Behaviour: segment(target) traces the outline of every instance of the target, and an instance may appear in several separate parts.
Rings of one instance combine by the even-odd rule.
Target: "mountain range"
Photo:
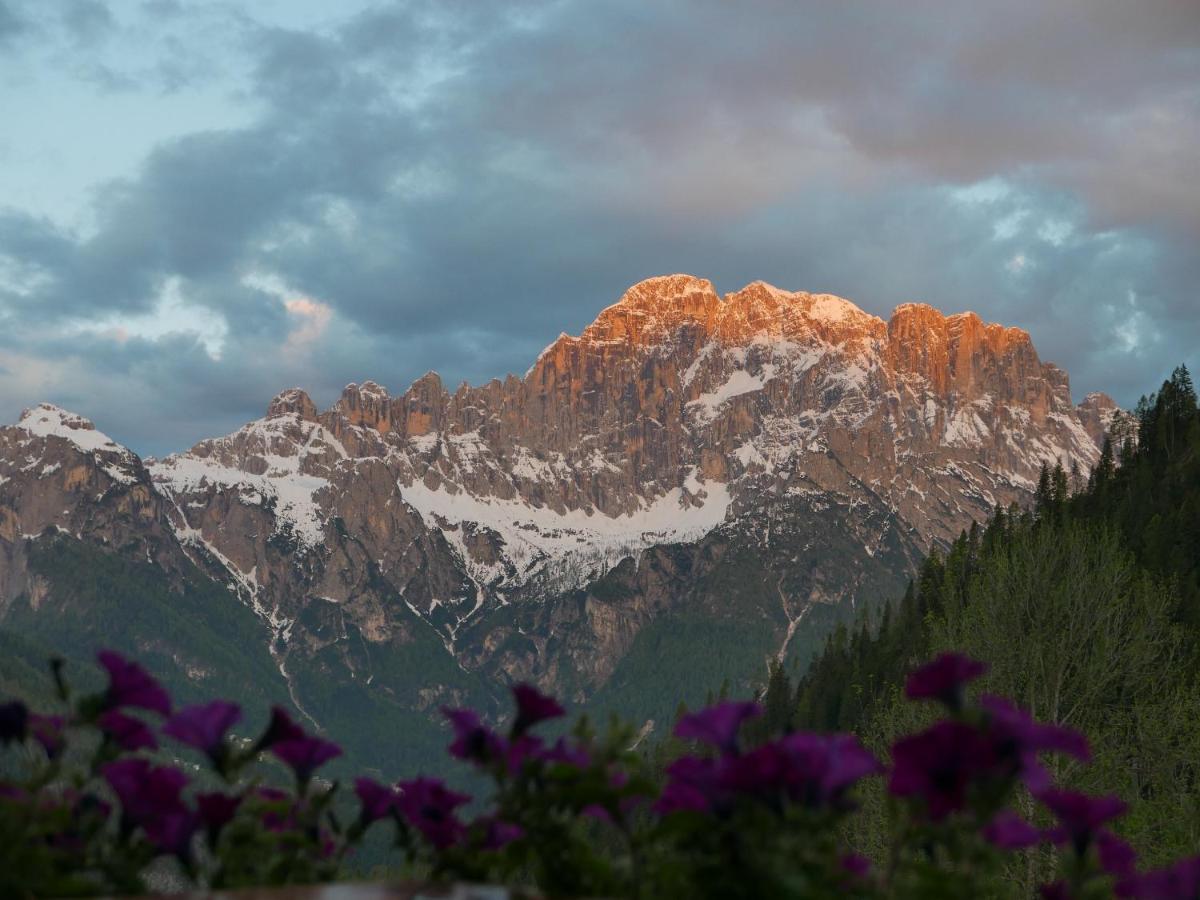
[[[467,702],[489,707],[507,682],[529,680],[586,708],[657,722],[727,678],[743,682],[759,674],[768,659],[805,664],[833,624],[898,593],[931,546],[944,545],[999,506],[1029,501],[1045,464],[1087,475],[1120,409],[1103,393],[1072,403],[1067,373],[1040,359],[1026,331],[906,303],[885,321],[836,296],[784,291],[759,281],[723,297],[704,279],[675,274],[636,284],[577,336],[560,335],[522,376],[451,390],[432,372],[395,397],[373,381],[349,385],[327,411],[296,387],[274,397],[261,420],[162,459],[140,458],[81,417],[43,402],[0,431],[0,636],[23,661],[49,646],[81,657],[106,642],[151,659],[186,691],[232,690],[261,705],[282,696],[323,728],[356,735],[354,750],[386,770],[423,762],[440,741],[436,708]],[[21,684],[27,677],[14,662],[0,677]]]

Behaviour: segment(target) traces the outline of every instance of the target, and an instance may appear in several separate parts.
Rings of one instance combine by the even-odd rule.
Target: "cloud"
[[[1129,404],[1178,360],[1197,361],[1200,205],[1193,150],[1200,142],[1200,13],[1181,1],[944,4],[686,3],[378,4],[321,21],[255,20],[221,6],[159,3],[77,24],[82,64],[121,59],[86,49],[138,37],[155,55],[112,70],[135,97],[179,96],[180,110],[220,72],[248,116],[238,124],[193,129],[150,146],[137,170],[98,187],[87,227],[68,228],[33,209],[0,209],[0,351],[59,361],[68,374],[44,383],[102,422],[121,420],[131,439],[160,450],[256,416],[277,388],[300,383],[328,403],[346,381],[373,378],[398,389],[431,367],[453,382],[520,372],[560,330],[577,331],[633,281],[665,271],[693,271],[728,291],[760,277],[790,288],[832,291],[885,316],[898,301],[921,300],[1028,328],[1043,355],[1070,370],[1077,390],[1107,389]],[[33,401],[28,383],[0,381],[0,416]],[[124,410],[130,396],[157,415],[152,429]],[[202,37],[181,43],[184,26]]]

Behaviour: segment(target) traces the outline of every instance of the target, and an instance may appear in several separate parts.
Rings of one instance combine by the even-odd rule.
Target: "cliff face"
[[[116,445],[86,449],[59,437],[40,437],[27,419],[0,432],[0,586],[6,597],[21,589],[14,558],[22,536],[52,526],[116,545],[173,543],[234,590],[272,626],[279,656],[332,652],[363,680],[373,673],[339,638],[349,627],[379,649],[415,640],[413,628],[431,627],[460,666],[502,679],[530,678],[583,699],[605,691],[652,624],[676,615],[759,623],[754,656],[796,653],[839,610],[893,593],[930,542],[947,540],[1000,504],[1027,499],[1043,462],[1088,470],[1117,408],[1100,394],[1072,406],[1066,373],[1039,359],[1027,333],[917,304],[901,305],[886,322],[835,296],[785,292],[759,281],[722,298],[707,280],[677,274],[636,284],[578,336],[561,335],[524,375],[448,391],[432,372],[395,398],[374,382],[348,386],[333,407],[321,413],[301,389],[285,390],[270,403],[265,419],[147,466]]]
[[[25,544],[46,532],[69,534],[156,564],[169,577],[177,577],[182,553],[165,513],[169,503],[152,483],[149,473],[138,456],[109,439],[86,420],[48,404],[41,404],[25,412],[16,426],[0,428],[0,614],[13,598],[26,592],[35,605],[47,587],[28,571]]]

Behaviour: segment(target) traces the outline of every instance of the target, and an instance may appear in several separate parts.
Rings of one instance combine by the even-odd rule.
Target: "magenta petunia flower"
[[[578,743],[573,743],[560,737],[548,748],[541,753],[540,757],[544,762],[578,768],[587,768],[591,762],[591,758],[586,748]]]
[[[260,751],[269,749],[276,743],[287,740],[298,740],[306,737],[304,730],[294,722],[286,710],[279,706],[273,706],[268,726],[256,744],[256,750]]]
[[[272,753],[291,768],[299,782],[305,783],[320,766],[342,754],[341,748],[332,742],[316,737],[304,737],[276,742],[270,748]]]
[[[517,707],[517,713],[512,726],[512,737],[518,737],[540,722],[565,715],[565,710],[555,699],[542,693],[530,684],[517,684],[511,688]]]
[[[159,745],[153,732],[142,719],[122,712],[117,709],[110,709],[99,716],[97,724],[109,739],[118,747],[126,751],[132,752],[142,749],[156,750]]]
[[[29,712],[25,704],[18,701],[0,704],[0,744],[23,741],[26,737]]]
[[[365,777],[358,777],[354,783],[354,789],[360,803],[360,820],[364,826],[390,815],[396,807],[399,796],[396,790],[390,787],[382,785],[372,779]]]
[[[487,851],[494,851],[502,849],[509,844],[524,837],[526,832],[521,826],[503,821],[492,815],[478,820],[474,824],[483,828],[483,840],[480,848]]]
[[[1085,762],[1091,757],[1086,738],[1077,732],[1064,727],[1038,722],[1004,698],[985,694],[980,700],[980,706],[989,713],[988,736],[996,762],[997,775],[1019,777],[1033,793],[1039,793],[1051,787],[1050,775],[1038,759],[1039,754],[1045,752],[1065,753]]]
[[[923,732],[899,740],[892,747],[893,765],[888,789],[894,796],[919,797],[924,799],[930,819],[938,822],[951,813],[965,808],[969,783],[990,765],[990,749],[986,741],[974,728],[958,721],[942,721]]]
[[[1023,849],[1040,843],[1043,839],[1041,831],[1010,810],[1002,810],[982,829],[982,835],[986,841],[1001,849],[1010,850]]]
[[[471,797],[449,790],[441,780],[421,777],[413,780],[400,782],[398,786],[401,792],[398,807],[405,820],[422,834],[426,840],[436,848],[442,850],[459,842],[465,833],[465,826],[456,818],[455,809],[470,801]]]
[[[142,826],[150,840],[163,849],[174,852],[187,844],[198,823],[189,813],[179,796],[189,780],[185,774],[167,766],[154,766],[144,758],[125,758],[104,765],[100,771],[121,802],[122,820],[127,827]]]
[[[953,710],[961,709],[965,698],[965,688],[967,684],[984,674],[988,668],[986,664],[961,654],[952,652],[940,654],[936,659],[912,672],[907,678],[905,688],[906,696],[913,699],[936,699]]]
[[[279,803],[291,800],[291,796],[288,792],[278,788],[263,786],[255,789],[253,794],[257,799],[265,803]]]
[[[853,736],[795,733],[741,755],[724,757],[718,765],[718,782],[721,788],[731,794],[756,795],[769,802],[776,802],[782,797],[811,808],[843,806],[845,792],[862,777],[882,771],[882,766]]]
[[[1054,843],[1071,843],[1079,854],[1083,854],[1091,842],[1099,833],[1104,824],[1124,814],[1128,806],[1115,795],[1092,796],[1077,792],[1058,790],[1048,790],[1039,795],[1039,799],[1059,820],[1060,825],[1049,834]]]
[[[681,718],[674,728],[674,735],[679,738],[697,740],[719,748],[723,753],[732,754],[737,752],[737,741],[739,729],[745,721],[762,715],[762,709],[759,704],[751,702],[724,702]]]
[[[613,823],[613,818],[609,811],[603,805],[596,803],[585,805],[579,812],[582,817],[589,818],[608,823]]]
[[[503,757],[505,748],[503,740],[491,729],[484,724],[475,712],[465,709],[442,708],[442,713],[450,721],[456,737],[448,749],[450,754],[456,758],[482,765]]]
[[[181,860],[187,860],[191,857],[192,847],[192,838],[202,823],[195,813],[182,809],[164,814],[145,824],[144,828],[149,841],[162,851],[170,854]]]
[[[850,853],[842,856],[839,862],[843,870],[857,878],[864,878],[869,875],[871,866],[870,861],[865,857],[859,854],[854,853]]]
[[[503,749],[506,768],[510,774],[515,776],[520,773],[527,763],[542,761],[546,743],[537,735],[525,734],[506,742]]]
[[[224,752],[224,742],[227,731],[243,717],[240,707],[233,703],[219,700],[205,704],[190,706],[179,711],[167,721],[162,732],[185,744],[200,750],[214,760],[218,760]]]
[[[230,795],[218,792],[196,794],[197,811],[200,821],[207,830],[211,841],[215,842],[221,830],[234,818],[244,798],[240,795]]]
[[[146,709],[165,716],[170,714],[171,704],[169,696],[159,683],[141,666],[111,651],[101,651],[97,657],[100,664],[108,673],[109,685],[106,694],[106,702],[109,707],[134,707]]]
[[[65,748],[66,738],[65,730],[66,722],[65,717],[56,715],[46,716],[30,713],[28,717],[27,726],[28,733],[40,744],[47,755],[51,759],[56,759]]]
[[[1134,874],[1137,860],[1137,853],[1129,844],[1108,830],[1103,830],[1096,837],[1097,854],[1102,868],[1111,875],[1118,877],[1127,877]]]
[[[795,733],[780,740],[779,744],[787,761],[785,776],[792,799],[810,806],[838,805],[849,788],[863,778],[883,771],[883,766],[853,735],[822,735],[807,733]]]
[[[790,761],[779,742],[772,742],[743,754],[726,756],[714,764],[716,783],[721,790],[731,795],[750,795],[764,798],[775,798],[783,791],[789,776],[794,774],[796,784],[800,782],[799,773],[789,773]],[[703,775],[703,770],[696,769],[696,774]]]
[[[726,806],[726,799],[719,783],[720,777],[715,761],[692,756],[684,756],[671,763],[666,772],[668,780],[653,808],[661,815],[685,811],[707,813]]]
[[[1136,897],[1140,900],[1194,900],[1200,896],[1200,855],[1180,860],[1166,868],[1131,877],[1118,884],[1118,895],[1126,897]]]

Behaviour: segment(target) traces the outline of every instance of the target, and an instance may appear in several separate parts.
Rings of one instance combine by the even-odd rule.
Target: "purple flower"
[[[542,761],[545,750],[545,743],[539,736],[526,734],[508,742],[504,748],[505,765],[509,773],[514,776],[520,773],[527,763]]]
[[[192,838],[201,823],[198,815],[184,809],[167,813],[158,817],[144,825],[147,838],[160,850],[183,860],[190,859]]]
[[[290,767],[301,784],[306,783],[318,767],[342,754],[341,748],[332,742],[316,737],[303,737],[275,742],[271,747],[271,752]]]
[[[1040,795],[1039,800],[1058,817],[1060,826],[1052,831],[1050,837],[1056,843],[1061,844],[1070,842],[1081,856],[1105,823],[1122,815],[1127,809],[1126,804],[1114,795],[1092,796],[1077,792],[1058,790],[1047,790]]]
[[[220,761],[225,752],[224,740],[227,731],[242,718],[241,709],[235,704],[218,700],[207,704],[190,706],[179,711],[167,721],[162,732],[203,752],[215,761]]]
[[[976,729],[958,721],[942,721],[923,732],[899,740],[892,747],[893,765],[888,789],[894,796],[918,796],[924,799],[929,816],[933,821],[940,821],[949,814],[964,809],[968,787],[984,766],[990,762],[990,748]]]
[[[865,857],[859,854],[853,853],[843,855],[839,861],[843,870],[856,878],[861,879],[866,878],[870,872],[870,861]]]
[[[839,805],[848,788],[864,777],[881,772],[883,768],[879,761],[851,735],[821,735],[805,733],[795,733],[780,740],[779,744],[787,761],[785,776],[791,798],[810,806]]]
[[[1108,830],[1103,830],[1096,837],[1097,852],[1101,867],[1111,875],[1119,877],[1127,877],[1134,874],[1137,858],[1137,853],[1129,844]]]
[[[1071,900],[1071,895],[1068,887],[1064,881],[1060,880],[1039,886],[1039,895],[1045,900]]]
[[[610,812],[602,805],[598,803],[593,803],[585,806],[578,812],[581,816],[608,823],[613,823],[613,818]]]
[[[398,783],[401,793],[398,806],[406,821],[420,832],[429,843],[441,850],[459,842],[464,834],[465,828],[455,815],[455,809],[470,801],[470,797],[450,790],[439,779],[422,778]]]
[[[173,768],[153,766],[148,760],[140,758],[127,758],[105,764],[100,771],[121,802],[123,821],[127,827],[140,826],[146,831],[148,838],[162,849],[174,852],[186,847],[198,823],[183,804],[180,794],[189,781],[183,773]]]
[[[7,744],[11,742],[19,742],[25,740],[29,713],[27,707],[19,701],[14,701],[0,705],[0,744]]]
[[[268,831],[277,832],[289,830],[296,825],[295,813],[296,807],[291,794],[278,788],[270,787],[257,787],[249,794],[249,799],[262,824]]]
[[[502,849],[509,844],[524,837],[526,832],[521,826],[506,822],[494,816],[487,816],[475,821],[474,826],[482,829],[483,837],[480,849],[487,851],[494,851]]]
[[[965,686],[985,673],[988,668],[986,664],[959,653],[943,653],[930,663],[914,671],[908,676],[905,687],[906,696],[913,699],[934,699],[940,701],[952,710],[961,709],[965,698]]]
[[[319,834],[319,854],[322,859],[331,859],[336,855],[338,848],[338,844],[336,839],[332,833],[325,829],[320,829]]]
[[[62,752],[65,747],[65,719],[61,716],[46,716],[30,713],[28,717],[27,726],[28,732],[41,746],[50,759],[56,759]]]
[[[1038,844],[1043,838],[1042,833],[1011,810],[1002,810],[983,829],[982,836],[991,844],[1001,849],[1008,850],[1022,849]]]
[[[512,737],[518,737],[540,722],[565,715],[565,710],[555,699],[543,694],[530,684],[517,684],[511,688],[517,707],[517,713],[512,726]]]
[[[455,733],[455,738],[449,747],[449,753],[456,758],[480,764],[486,764],[504,755],[504,742],[496,733],[483,724],[478,715],[471,710],[443,708],[442,713],[450,721]]]
[[[1133,877],[1117,886],[1120,895],[1140,898],[1140,900],[1193,900],[1200,895],[1200,855],[1178,861],[1169,867]]]
[[[1037,757],[1043,752],[1065,753],[1086,762],[1091,755],[1085,738],[1077,732],[1060,726],[1038,722],[1004,698],[986,695],[980,699],[980,704],[989,714],[988,733],[996,763],[996,775],[1020,777],[1032,793],[1039,793],[1051,787],[1051,777]]]
[[[29,800],[29,795],[26,790],[16,785],[6,782],[0,781],[0,799],[18,802],[25,802]]]
[[[274,705],[271,710],[271,716],[267,728],[256,744],[256,751],[268,750],[279,741],[304,739],[306,735],[302,728],[295,723],[285,709]]]
[[[196,794],[197,811],[200,821],[208,831],[210,842],[215,843],[220,832],[234,817],[243,800],[243,795],[229,795],[218,792]]]
[[[755,702],[725,702],[681,718],[675,727],[674,734],[677,738],[697,740],[719,748],[724,754],[733,754],[737,752],[737,742],[738,732],[744,721],[762,715],[762,708]]]
[[[368,825],[391,814],[396,807],[398,799],[398,794],[393,788],[382,785],[372,779],[365,777],[358,777],[354,783],[354,789],[360,803],[360,820],[363,825]]]
[[[109,707],[134,707],[146,709],[165,716],[170,714],[171,702],[167,693],[153,677],[139,665],[111,651],[101,651],[98,655],[98,661],[109,675],[109,684],[106,694],[106,702]]]
[[[159,746],[155,735],[143,720],[114,709],[110,709],[99,716],[97,723],[106,736],[118,747],[126,751],[132,752],[142,749],[156,750]]]
[[[140,758],[127,758],[105,764],[100,770],[122,804],[123,813],[138,822],[151,818],[164,811],[174,811],[182,806],[180,794],[189,781],[185,774],[174,768],[154,766],[148,760]]]
[[[718,765],[718,784],[731,795],[756,795],[768,803],[776,803],[782,797],[810,808],[828,807],[839,808],[845,805],[845,792],[862,777],[881,771],[879,762],[851,736],[796,733],[739,756],[725,756]]]
[[[674,761],[667,769],[668,780],[653,808],[660,816],[678,812],[710,812],[718,805],[724,806],[724,799],[719,791],[717,767],[714,761],[686,755]]]
[[[585,768],[589,766],[591,761],[590,756],[586,748],[577,743],[573,744],[560,737],[552,746],[541,753],[541,758],[544,762],[578,768]]]

